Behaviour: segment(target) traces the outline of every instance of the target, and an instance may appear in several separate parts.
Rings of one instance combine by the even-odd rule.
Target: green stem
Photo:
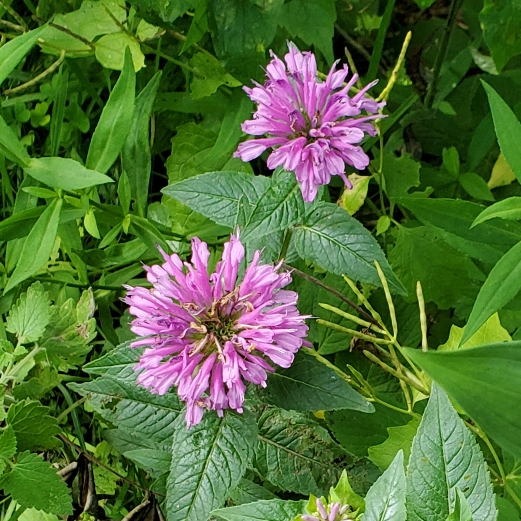
[[[292,229],[287,229],[285,233],[283,243],[281,249],[279,258],[279,262],[282,262],[285,258],[287,254],[291,241],[291,240],[293,233]]]
[[[81,399],[75,402],[62,412],[56,419],[56,420],[58,424],[71,412],[77,407],[86,401],[86,397],[82,397]]]
[[[366,78],[367,82],[373,81],[376,77],[382,54],[386,36],[390,23],[395,3],[396,0],[388,0],[380,25],[372,54],[368,72]]]
[[[400,408],[382,400],[376,397],[367,400],[373,402],[375,402],[380,404],[388,408],[401,413],[409,415],[416,419],[421,419],[421,415],[411,410],[408,410]]]
[[[450,38],[455,24],[457,15],[464,0],[452,0],[451,3],[449,12],[438,54],[437,54],[433,70],[433,76],[431,81],[428,86],[426,95],[424,101],[425,108],[432,108],[441,69],[444,62],[447,50],[450,42]]]

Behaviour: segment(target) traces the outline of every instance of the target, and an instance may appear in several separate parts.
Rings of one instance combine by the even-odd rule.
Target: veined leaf
[[[26,173],[35,179],[51,187],[66,190],[77,190],[87,188],[97,185],[114,182],[111,178],[96,171],[88,169],[73,159],[57,157],[43,157],[38,159],[32,158],[24,169]]]
[[[52,251],[57,232],[63,200],[60,198],[56,198],[50,203],[34,225],[26,239],[20,256],[20,260],[9,280],[4,290],[4,294],[40,270],[47,261]]]
[[[425,353],[412,349],[407,349],[407,354],[438,383],[446,390],[449,394],[481,428],[503,447],[521,458],[521,417],[519,413],[519,398],[521,391],[521,342],[517,341],[442,352],[429,352]]]
[[[521,289],[521,241],[513,247],[501,258],[490,272],[479,293],[476,299],[471,313],[469,317],[461,343],[464,343],[475,334],[484,323],[496,312],[511,301]]]
[[[492,114],[496,134],[501,151],[512,170],[516,176],[517,180],[521,183],[521,151],[518,138],[521,133],[521,123],[517,118],[513,111],[492,87],[486,83],[482,81],[482,84],[487,94]]]
[[[488,207],[479,214],[472,224],[472,227],[493,218],[499,218],[507,220],[517,220],[521,219],[521,197],[509,197]]]
[[[399,294],[406,294],[404,287],[393,273],[380,247],[377,242],[363,225],[341,208],[334,204],[323,202],[314,206],[307,215],[304,224],[296,227],[294,239],[298,254],[304,259],[316,263],[325,269],[337,275],[345,275],[354,280],[382,286],[373,261],[378,262],[387,278],[391,290]]]
[[[369,413],[374,412],[374,407],[368,402],[335,372],[311,356],[299,351],[290,368],[279,370],[268,377],[268,385],[263,394],[271,403],[280,407],[303,412],[308,411],[350,409]]]
[[[405,521],[407,516],[405,507],[406,493],[406,480],[405,475],[403,451],[400,451],[385,472],[378,479],[373,485],[368,492],[365,499],[365,511],[363,515],[363,521]]]
[[[261,176],[253,176],[246,174],[234,172],[212,172],[192,177],[192,178],[168,186],[161,191],[165,194],[177,200],[194,210],[209,218],[218,224],[232,228],[236,225],[239,212],[239,205],[243,196],[253,207],[262,195],[267,190],[270,183],[268,178]]]
[[[256,440],[256,426],[253,416],[247,411],[240,415],[227,411],[221,419],[214,413],[206,413],[199,424],[187,429],[184,418],[180,416],[175,423],[172,447],[172,457],[171,468],[167,483],[167,493],[166,506],[168,521],[199,521],[206,520],[213,509],[221,507],[226,499],[230,490],[238,484],[253,457]]]
[[[4,45],[0,49],[0,85],[7,77],[16,67],[33,46],[40,35],[45,28],[45,26],[43,26],[34,30],[18,36]]]
[[[226,521],[291,521],[298,515],[302,513],[305,506],[305,501],[286,501],[277,499],[271,500],[263,500],[237,506],[214,510],[211,515]]]
[[[407,521],[438,521],[447,519],[455,503],[456,488],[460,488],[469,503],[474,521],[495,521],[497,514],[493,490],[485,461],[477,443],[471,433],[457,414],[444,391],[434,384],[430,398],[413,444],[407,475]]]
[[[92,137],[88,152],[86,163],[86,168],[105,174],[116,160],[130,131],[134,110],[136,77],[130,52],[127,48],[125,55],[125,64],[118,80],[115,85],[103,110],[100,119]]]

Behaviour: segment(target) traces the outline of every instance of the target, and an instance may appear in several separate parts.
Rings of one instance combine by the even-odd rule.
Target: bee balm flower
[[[332,175],[340,175],[347,186],[351,186],[345,174],[345,163],[363,171],[370,161],[361,147],[355,145],[361,142],[365,134],[375,136],[376,130],[370,121],[383,116],[376,114],[386,103],[378,103],[364,95],[376,82],[371,83],[351,98],[348,93],[359,78],[355,74],[346,85],[342,85],[349,71],[346,65],[337,72],[335,62],[324,82],[319,80],[315,57],[311,52],[300,52],[294,44],[288,42],[289,52],[285,57],[286,64],[272,53],[273,58],[266,68],[267,81],[264,86],[257,84],[252,88],[244,88],[251,100],[257,103],[257,109],[252,119],[243,123],[242,128],[245,133],[256,136],[268,136],[241,143],[233,156],[249,161],[259,156],[269,148],[273,149],[267,160],[267,168],[274,169],[281,165],[288,171],[294,171],[305,201],[310,202],[315,198],[319,186],[329,183]],[[369,115],[362,116],[362,110]]]
[[[136,367],[140,372],[137,382],[157,394],[163,395],[172,387],[176,387],[180,399],[186,402],[186,420],[188,428],[200,422],[205,409],[214,410],[221,416],[227,407],[241,413],[246,389],[245,381],[266,387],[267,374],[274,371],[273,364],[286,368],[290,366],[307,333],[306,316],[301,316],[296,307],[297,293],[282,289],[292,281],[289,272],[279,272],[280,266],[263,265],[259,263],[260,251],[256,251],[250,265],[246,267],[242,280],[238,280],[239,267],[244,257],[244,248],[237,235],[224,245],[223,255],[212,274],[208,274],[208,260],[210,255],[207,244],[196,238],[192,240],[192,263],[183,263],[177,254],[169,256],[162,251],[166,263],[145,268],[152,289],[127,286],[128,292],[124,300],[130,307],[130,313],[135,316],[130,329],[142,338],[132,343],[132,347],[147,346]]]

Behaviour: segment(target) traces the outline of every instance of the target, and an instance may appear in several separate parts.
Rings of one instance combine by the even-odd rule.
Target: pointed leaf
[[[465,496],[458,487],[456,490],[456,499],[454,509],[452,513],[448,516],[447,521],[473,521],[472,513],[468,502]]]
[[[14,132],[7,124],[4,119],[0,116],[0,152],[12,161],[23,167],[29,163],[30,157],[25,148],[19,140]]]
[[[501,258],[490,272],[477,297],[467,323],[461,342],[463,344],[476,333],[479,329],[493,314],[501,309],[513,299],[521,289],[521,241],[514,246]]]
[[[501,151],[516,177],[519,182],[521,182],[521,150],[518,137],[521,135],[521,123],[512,110],[496,91],[489,85],[482,81],[482,84],[487,94],[492,114],[496,134]]]
[[[20,256],[20,260],[17,265],[4,290],[4,294],[19,284],[39,271],[48,260],[53,248],[57,232],[63,200],[59,198],[52,201],[38,219],[26,239]]]
[[[391,464],[372,486],[368,492],[365,499],[365,512],[363,517],[363,521],[405,521],[407,516],[405,508],[406,490],[406,480],[405,475],[403,451],[399,451]]]
[[[472,224],[473,227],[490,219],[495,218],[499,218],[507,220],[521,220],[521,197],[508,197],[508,198],[498,202],[488,207],[479,214]]]
[[[100,119],[92,137],[88,152],[86,163],[86,168],[105,174],[116,160],[123,147],[130,130],[134,111],[136,77],[130,53],[127,48],[125,55],[125,64],[118,80],[115,85],[103,110]]]
[[[399,294],[406,294],[404,287],[396,277],[389,266],[383,252],[377,242],[363,225],[341,208],[334,204],[323,202],[314,206],[307,216],[304,224],[296,227],[294,239],[298,254],[304,259],[316,263],[325,269],[337,275],[346,275],[353,280],[365,282],[378,286],[382,286],[374,264],[375,259],[379,264],[387,278],[391,290]]]
[[[180,416],[175,423],[175,431],[173,439],[171,468],[167,483],[167,491],[166,508],[168,521],[199,521],[206,520],[213,509],[221,507],[228,496],[230,490],[237,486],[253,456],[256,439],[256,426],[253,416],[247,411],[240,415],[227,411],[221,419],[216,414],[206,413],[201,422],[189,429],[186,428],[184,418]]]
[[[519,396],[521,396],[521,341],[497,344],[493,344],[454,351],[424,353],[413,349],[407,349],[407,353],[415,363],[423,369],[450,394],[472,419],[504,448],[521,458],[521,417],[519,413]]]
[[[455,501],[456,488],[460,488],[467,499],[471,508],[474,521],[494,521],[497,516],[494,493],[485,461],[478,445],[470,431],[459,417],[444,391],[434,383],[432,393],[420,424],[417,435],[414,440],[407,475],[407,521],[436,521],[445,520],[453,509]]]
[[[313,357],[302,352],[298,352],[290,368],[280,370],[269,376],[268,385],[263,394],[269,402],[282,408],[304,412],[308,411],[350,409],[369,413],[374,412],[374,407],[334,371]]]

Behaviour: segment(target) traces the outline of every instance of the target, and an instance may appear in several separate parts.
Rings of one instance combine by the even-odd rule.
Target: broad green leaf
[[[19,455],[15,465],[7,475],[3,477],[0,484],[3,488],[6,494],[11,494],[11,496],[21,507],[38,509],[48,513],[63,516],[73,513],[72,500],[69,489],[57,474],[55,469],[38,455],[26,451]]]
[[[161,191],[165,194],[181,202],[194,210],[211,219],[218,224],[232,228],[235,226],[241,200],[243,196],[252,206],[256,204],[260,197],[267,189],[269,185],[269,179],[261,176],[253,176],[246,174],[234,172],[212,172],[194,177],[168,186]]]
[[[517,118],[513,111],[492,87],[486,83],[482,81],[482,84],[487,94],[492,114],[497,139],[502,153],[512,170],[516,176],[517,180],[521,182],[521,153],[518,136],[521,135],[521,123]],[[521,18],[521,7],[518,14]]]
[[[107,420],[124,431],[128,431],[139,437],[147,440],[154,447],[170,450],[172,436],[174,432],[174,421],[182,410],[178,400],[176,393],[168,393],[164,396],[154,395],[148,390],[137,385],[136,381],[137,375],[134,368],[142,351],[131,348],[127,344],[123,344],[106,355],[84,366],[83,370],[93,375],[102,375],[98,379],[82,384],[68,384],[71,388],[82,396],[86,396],[91,406]]]
[[[16,435],[19,450],[40,450],[57,447],[61,442],[54,436],[62,431],[58,425],[56,418],[49,416],[49,407],[43,406],[37,401],[26,400],[11,405],[7,413],[6,422],[14,431]]]
[[[105,106],[91,140],[86,161],[86,167],[101,173],[106,173],[116,160],[123,147],[131,127],[134,109],[136,78],[129,51],[125,56],[125,64],[118,80],[115,85]]]
[[[7,158],[16,163],[20,166],[24,167],[30,162],[30,157],[25,148],[19,140],[14,132],[7,124],[4,119],[0,116],[0,152]]]
[[[313,45],[322,52],[328,62],[332,63],[334,59],[332,45],[332,41],[334,30],[334,23],[336,20],[336,12],[334,0],[293,0],[285,4],[281,18],[281,23],[288,31],[292,37],[297,37],[303,40],[307,45]]]
[[[369,184],[373,176],[361,176],[354,173],[347,176],[352,185],[352,189],[345,188],[338,203],[351,215],[353,215],[362,207],[367,196]]]
[[[226,521],[292,521],[297,515],[301,514],[305,506],[305,501],[291,501],[276,499],[270,500],[262,500],[242,505],[214,510],[211,515]]]
[[[309,411],[327,410],[350,409],[369,413],[374,412],[374,407],[368,402],[334,371],[313,357],[302,352],[298,352],[290,368],[280,370],[269,376],[268,385],[263,395],[271,403],[282,408],[304,412]]]
[[[449,394],[481,428],[503,447],[521,458],[521,417],[519,413],[519,398],[521,391],[521,342],[508,342],[446,352],[431,352],[423,353],[417,350],[407,349],[407,354],[438,383],[446,390]]]
[[[363,521],[405,521],[407,516],[405,508],[406,490],[406,483],[403,451],[399,451],[387,470],[378,479],[367,493],[365,500],[365,511],[363,515]]]
[[[176,19],[195,7],[197,3],[197,0],[178,0],[174,2],[158,2],[155,0],[132,0],[128,3],[132,5],[148,18],[157,19],[158,16],[163,22],[170,23],[174,22]]]
[[[88,169],[73,159],[57,157],[43,157],[38,159],[34,158],[24,167],[24,171],[33,178],[51,187],[66,190],[78,190],[102,184],[113,182],[111,178],[96,171]]]
[[[482,177],[477,174],[473,173],[465,173],[460,175],[458,179],[460,183],[463,188],[469,195],[475,199],[479,200],[492,201],[496,201],[486,182]]]
[[[144,217],[147,204],[151,169],[150,128],[150,120],[153,104],[161,78],[160,72],[153,77],[136,98],[134,112],[130,130],[121,153],[123,169],[128,177],[132,199],[136,201],[139,214]]]
[[[466,256],[457,251],[443,240],[435,230],[429,227],[419,226],[412,228],[400,227],[398,230],[396,244],[389,255],[389,261],[394,271],[403,282],[410,296],[415,294],[417,281],[421,281],[425,302],[435,302],[442,310],[453,306],[461,297],[475,295],[470,293],[471,281],[468,272]]]
[[[230,490],[236,487],[253,457],[256,440],[256,426],[253,416],[247,411],[240,415],[227,411],[221,419],[214,413],[206,413],[199,424],[187,429],[184,418],[180,416],[175,423],[172,447],[172,461],[167,486],[166,512],[169,521],[200,521],[209,517],[212,510],[223,506]]]
[[[521,54],[521,5],[515,0],[485,0],[483,8],[479,15],[479,19],[482,25],[484,38],[490,50],[498,71],[501,71],[511,58]]]
[[[121,31],[120,32],[103,35],[100,39],[96,41],[95,50],[95,54],[96,58],[101,65],[107,69],[120,70],[124,69],[125,58],[125,54],[128,48],[131,55],[134,69],[136,73],[145,66],[145,58],[142,52],[139,44],[132,36]]]
[[[134,449],[126,451],[122,454],[142,468],[149,471],[152,475],[157,476],[165,474],[169,472],[171,465],[171,453],[162,450],[141,448],[142,449]]]
[[[301,195],[300,189],[293,172],[284,172],[280,175],[273,179],[269,187],[261,196],[253,210],[246,225],[242,231],[241,238],[247,241],[248,237],[269,235],[278,231],[286,229],[302,219],[305,213],[305,205]]]
[[[449,337],[448,341],[438,347],[437,351],[450,351],[459,349],[479,346],[481,345],[511,341],[512,339],[507,330],[501,325],[498,313],[494,313],[469,339],[464,342],[462,340],[465,331],[465,327],[462,328],[455,325],[451,326]]]
[[[17,441],[15,433],[12,427],[8,426],[0,432],[0,474],[2,474],[7,465],[5,460],[9,460],[16,454],[17,450]]]
[[[322,202],[314,206],[307,215],[304,224],[296,226],[294,238],[296,249],[301,258],[315,263],[334,274],[345,275],[356,281],[366,282],[378,286],[382,286],[374,264],[375,259],[379,263],[388,280],[391,290],[400,294],[405,294],[405,289],[392,271],[379,245],[369,232],[355,219],[349,215],[346,211],[334,204]]]
[[[461,490],[458,488],[456,489],[455,502],[454,509],[448,517],[446,521],[473,521],[473,518],[470,506],[465,496]]]
[[[499,218],[507,220],[521,220],[521,197],[513,197],[509,197],[488,207],[479,214],[472,224],[472,227],[493,218]]]
[[[388,197],[393,201],[397,198],[406,196],[412,187],[418,187],[420,184],[420,163],[412,159],[410,155],[406,153],[398,157],[392,152],[386,152],[384,155],[383,168],[381,182],[383,188]]]
[[[16,303],[11,309],[6,321],[6,330],[16,335],[20,343],[34,342],[40,338],[49,322],[50,318],[50,302],[48,294],[40,282],[35,282],[28,288],[26,293],[22,294]]]
[[[521,242],[508,251],[498,262],[491,271],[479,292],[468,320],[462,340],[462,343],[466,342],[493,314],[501,309],[513,299],[521,289]]]
[[[10,241],[27,235],[45,209],[45,206],[38,206],[40,207],[31,208],[14,213],[9,217],[0,222],[0,240]],[[22,189],[22,193],[25,193]]]
[[[365,499],[355,493],[348,478],[346,470],[344,469],[336,486],[330,488],[329,495],[329,502],[339,502],[344,505],[349,504],[353,510],[359,509],[362,511],[365,509]],[[312,506],[316,508],[316,504]]]
[[[389,437],[382,444],[373,446],[368,448],[369,459],[374,463],[382,470],[387,469],[392,462],[398,452],[402,451],[405,464],[407,464],[410,454],[413,439],[418,429],[419,421],[413,418],[408,424],[396,427],[388,427]]]
[[[0,47],[0,85],[7,77],[16,67],[24,57],[30,50],[45,28],[45,26],[39,28],[16,37],[7,43]]]
[[[4,290],[4,294],[19,284],[39,271],[48,260],[53,248],[58,228],[63,201],[60,197],[50,203],[38,219],[25,241],[22,251],[20,255],[20,259]]]
[[[256,469],[270,482],[283,490],[307,495],[311,493],[319,496],[338,481],[341,470],[336,464],[336,460],[344,455],[342,450],[333,441],[326,430],[303,414],[285,411],[281,409],[269,409],[258,419],[259,437],[256,453]]]
[[[201,40],[208,30],[207,0],[200,0],[197,4],[194,14],[193,19],[187,34],[180,53],[181,54]]]
[[[431,395],[414,441],[407,472],[407,521],[436,521],[445,520],[453,509],[455,502],[456,487],[462,490],[470,506],[474,521],[492,521],[496,519],[495,497],[485,461],[480,449],[471,432],[459,417],[444,391],[434,384]]]

